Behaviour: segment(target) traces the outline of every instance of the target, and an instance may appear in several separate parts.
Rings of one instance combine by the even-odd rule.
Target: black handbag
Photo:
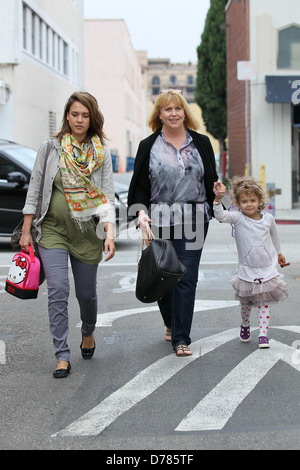
[[[46,170],[47,160],[51,149],[53,145],[53,141],[49,140],[47,144],[47,148],[46,152],[45,163],[41,181],[38,202],[36,210],[35,218],[39,219],[41,215],[41,211],[43,190]],[[39,252],[38,245],[36,241],[37,235],[38,233],[36,227],[32,224],[31,230],[31,234],[34,246],[35,252],[35,256],[39,259],[40,263],[40,286],[44,282],[45,278],[45,274]],[[14,230],[11,239],[11,246],[14,251],[20,251],[20,246],[19,242],[22,235],[22,228],[24,221],[24,217]]]
[[[186,272],[186,268],[179,260],[171,240],[159,239],[154,238],[149,226],[147,231],[146,248],[142,249],[141,257],[138,266],[138,270],[136,286],[136,295],[137,299],[144,303],[150,303],[162,299],[181,279]]]

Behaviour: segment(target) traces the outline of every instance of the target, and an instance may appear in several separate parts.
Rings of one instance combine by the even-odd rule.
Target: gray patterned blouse
[[[151,186],[151,211],[150,215],[153,224],[157,226],[174,225],[181,223],[183,212],[185,220],[191,215],[192,207],[192,202],[197,204],[197,208],[203,212],[205,221],[207,221],[211,218],[209,205],[206,201],[206,192],[204,182],[204,168],[201,156],[194,144],[191,136],[187,131],[187,136],[185,141],[178,151],[171,143],[167,142],[161,132],[151,149],[150,156],[149,171]],[[172,206],[172,211],[167,209]]]

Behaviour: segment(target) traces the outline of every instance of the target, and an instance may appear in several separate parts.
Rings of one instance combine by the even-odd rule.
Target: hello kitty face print
[[[26,276],[27,270],[27,260],[20,256],[15,260],[13,261],[10,267],[8,275],[8,279],[11,283],[15,284],[19,284],[23,282]]]

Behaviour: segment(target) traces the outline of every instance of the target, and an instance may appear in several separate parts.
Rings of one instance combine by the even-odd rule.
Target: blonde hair
[[[230,191],[230,195],[231,199],[234,204],[239,204],[241,194],[253,194],[258,197],[260,203],[259,208],[261,211],[265,207],[266,201],[266,195],[260,184],[253,178],[249,176],[236,176],[231,179],[230,182],[231,187]]]
[[[149,117],[148,121],[148,125],[152,130],[154,132],[162,126],[160,118],[160,113],[162,108],[167,106],[173,101],[176,105],[181,107],[184,111],[185,115],[185,126],[190,129],[195,131],[199,128],[199,124],[190,109],[187,102],[180,91],[176,90],[166,90],[161,93],[157,98],[154,104],[154,107]]]

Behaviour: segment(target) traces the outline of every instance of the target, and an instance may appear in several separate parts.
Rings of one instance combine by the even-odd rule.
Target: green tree
[[[228,0],[211,0],[209,9],[207,15],[204,30],[201,38],[201,42],[197,49],[198,59],[198,65],[195,95],[196,101],[201,108],[204,121],[208,132],[219,141],[220,149],[220,158],[225,147],[225,140],[227,136],[227,108],[226,63],[226,35],[225,28],[220,26],[225,24],[226,20],[225,6]]]

